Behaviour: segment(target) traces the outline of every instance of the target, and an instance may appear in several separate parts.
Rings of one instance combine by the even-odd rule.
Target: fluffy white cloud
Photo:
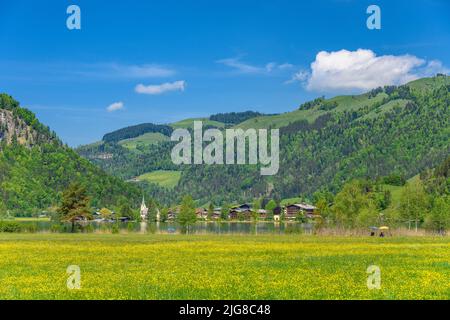
[[[172,91],[184,91],[186,86],[186,82],[182,80],[181,81],[177,81],[170,83],[165,83],[157,85],[148,85],[138,84],[135,89],[137,93],[153,95],[156,95]]]
[[[123,102],[117,102],[113,103],[107,107],[107,111],[110,112],[112,112],[123,109],[124,107],[124,106]]]
[[[316,91],[366,91],[380,86],[389,85],[399,85],[426,76],[430,76],[438,72],[448,72],[439,61],[434,60],[429,62],[411,55],[402,55],[398,56],[390,55],[377,56],[373,51],[365,49],[359,49],[355,51],[342,50],[334,52],[330,52],[322,51],[317,54],[315,60],[311,65],[311,70],[309,74],[302,71],[298,73],[288,82],[299,81],[306,82],[306,89]]]

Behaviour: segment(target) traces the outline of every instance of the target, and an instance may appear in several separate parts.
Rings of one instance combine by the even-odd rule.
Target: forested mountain
[[[93,206],[114,205],[121,197],[125,197],[134,204],[138,204],[142,193],[137,186],[125,183],[121,179],[110,175],[80,156],[70,148],[66,146],[57,138],[56,134],[40,123],[33,113],[26,109],[20,107],[18,102],[6,94],[0,94],[0,213],[7,211],[18,215],[38,212],[58,204],[63,190],[72,182],[80,182],[86,186]]]
[[[280,199],[301,195],[309,198],[317,191],[326,190],[336,193],[344,183],[354,178],[376,178],[394,173],[409,178],[440,163],[450,152],[450,77],[441,75],[431,78],[420,79],[399,87],[391,86],[375,89],[365,94],[350,96],[338,96],[329,100],[322,97],[301,105],[298,109],[284,114],[256,116],[235,125],[235,128],[280,128],[280,169],[277,175],[269,177],[261,176],[258,167],[249,165],[174,166],[169,158],[173,143],[169,141],[137,146],[133,151],[116,143],[101,143],[79,148],[78,152],[111,173],[127,179],[156,170],[181,170],[181,178],[177,186],[170,192],[160,192],[162,202],[174,202],[183,194],[191,194],[195,199],[217,203],[235,201],[249,201],[255,197],[265,196]],[[187,120],[178,124],[193,125]]]

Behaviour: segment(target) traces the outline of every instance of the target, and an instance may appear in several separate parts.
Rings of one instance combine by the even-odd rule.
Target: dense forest
[[[221,122],[227,124],[238,124],[247,120],[253,118],[264,115],[264,114],[258,112],[250,111],[247,111],[243,112],[239,112],[221,113],[215,114],[210,116],[209,119],[215,121]]]
[[[316,191],[338,192],[345,183],[355,178],[373,179],[392,174],[409,178],[440,163],[450,152],[450,110],[449,77],[441,75],[437,77],[422,79],[403,86],[390,86],[378,88],[359,96],[344,96],[331,99],[319,98],[301,105],[298,111],[310,115],[315,111],[316,117],[306,117],[277,125],[280,129],[280,169],[277,175],[272,177],[262,177],[257,165],[174,166],[169,158],[173,142],[164,142],[131,151],[116,144],[79,148],[78,152],[111,173],[126,179],[156,170],[178,170],[182,172],[180,181],[167,198],[160,199],[163,203],[179,201],[183,194],[190,194],[201,203],[211,200],[215,203],[248,201],[261,196],[279,199],[300,196],[311,199]],[[272,116],[258,117],[260,123],[271,125]],[[104,152],[110,153],[113,157],[106,159],[95,156]],[[358,100],[358,106],[351,104]]]

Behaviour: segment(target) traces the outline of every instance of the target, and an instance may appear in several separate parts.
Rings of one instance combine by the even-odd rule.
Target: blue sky
[[[41,0],[37,1],[1,0],[0,7],[0,91],[8,93],[37,114],[40,120],[51,127],[68,144],[74,146],[99,140],[103,134],[122,127],[145,122],[166,123],[190,117],[206,116],[218,112],[253,110],[269,113],[290,111],[303,102],[321,95],[361,92],[378,85],[397,84],[438,72],[448,72],[450,65],[450,1],[354,1],[348,0],[318,1],[193,1],[99,1],[85,0],[59,1]],[[366,7],[376,3],[381,9],[381,30],[369,30],[366,26]],[[67,8],[71,3],[81,7],[81,30],[68,30],[66,26]]]

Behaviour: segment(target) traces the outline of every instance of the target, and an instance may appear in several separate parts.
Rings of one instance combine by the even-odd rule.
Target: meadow
[[[391,237],[385,238],[290,235],[209,235],[120,234],[0,234],[0,299],[450,299],[450,237]],[[81,289],[70,290],[66,288],[67,275],[66,270],[69,265],[79,265],[81,272]],[[381,288],[369,290],[367,286],[367,267],[375,265],[381,269]]]
[[[153,183],[155,183],[163,187],[170,188],[174,188],[178,183],[181,177],[181,171],[165,170],[156,170],[158,171],[153,171],[139,176],[136,178],[140,181],[147,181]]]

